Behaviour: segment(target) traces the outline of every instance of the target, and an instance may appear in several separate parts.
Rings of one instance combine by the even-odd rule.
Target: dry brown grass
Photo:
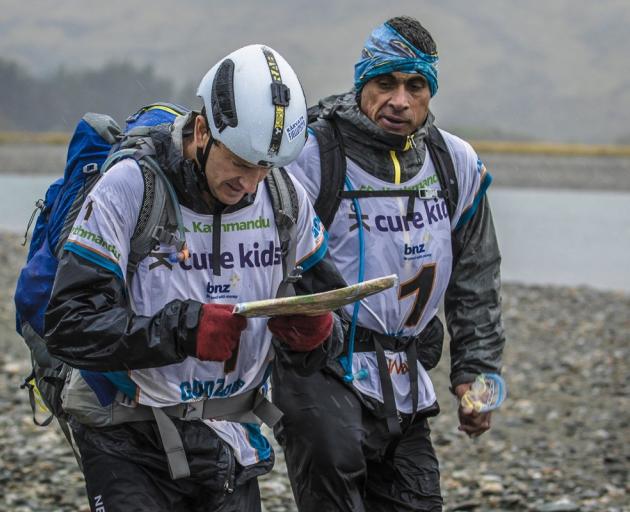
[[[38,144],[61,145],[67,145],[70,140],[71,134],[64,132],[0,132],[0,144]]]
[[[558,155],[565,156],[612,156],[621,157],[630,156],[630,145],[565,144],[557,143],[535,142],[501,141],[478,140],[480,141],[470,141],[475,150],[480,153],[501,153],[524,154]]]

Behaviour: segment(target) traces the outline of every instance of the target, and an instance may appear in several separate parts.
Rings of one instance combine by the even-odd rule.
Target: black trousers
[[[439,482],[440,477],[438,461],[430,439],[430,431],[427,419],[422,417],[409,424],[410,417],[403,420],[403,436],[395,440],[389,436],[385,420],[377,418],[362,404],[357,395],[336,377],[326,372],[320,372],[306,378],[300,377],[284,367],[274,368],[272,384],[272,399],[285,413],[275,432],[279,442],[284,449],[288,471],[299,512],[349,512],[442,511],[442,501]]]
[[[182,437],[192,475],[184,479],[172,480],[155,422],[151,421],[131,423],[104,428],[92,428],[78,424],[72,424],[75,439],[81,454],[91,512],[125,512],[140,511],[201,512],[215,511],[228,512],[260,512],[261,508],[257,477],[271,470],[274,457],[245,468],[236,462],[231,447],[221,439],[208,427],[200,422],[175,421],[176,425]]]

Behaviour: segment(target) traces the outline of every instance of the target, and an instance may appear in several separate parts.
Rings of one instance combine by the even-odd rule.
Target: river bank
[[[630,191],[630,156],[572,155],[562,154],[491,152],[481,144],[479,151],[479,155],[494,178],[494,187],[529,187],[551,189],[559,188],[564,189]],[[5,143],[0,145],[0,174],[24,175],[29,174],[59,176],[63,173],[66,157],[67,146],[56,144],[30,144]]]
[[[502,291],[507,342],[504,373],[510,389],[509,399],[493,418],[493,430],[473,442],[456,430],[455,405],[448,390],[448,350],[432,375],[443,413],[432,421],[433,438],[441,464],[445,510],[495,511],[506,510],[540,512],[600,511],[617,512],[628,511],[630,451],[630,387],[628,382],[630,347],[630,295],[583,288],[525,286],[507,283]],[[17,271],[26,254],[18,236],[0,233],[0,510],[23,511],[88,511],[82,478],[69,447],[57,429],[33,426],[27,394],[18,387],[29,370],[27,351],[14,330],[12,295]],[[272,473],[261,480],[261,492],[266,512],[295,511],[282,457],[278,449],[278,462]]]

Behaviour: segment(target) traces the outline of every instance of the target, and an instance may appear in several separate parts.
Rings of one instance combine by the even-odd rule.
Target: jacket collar
[[[342,129],[344,136],[361,145],[369,144],[377,149],[386,150],[406,151],[423,143],[428,131],[434,120],[433,114],[429,111],[426,121],[415,132],[408,136],[403,136],[385,131],[370,119],[358,108],[355,90],[342,94],[329,96],[320,101],[320,117],[329,118],[335,117],[341,121]]]

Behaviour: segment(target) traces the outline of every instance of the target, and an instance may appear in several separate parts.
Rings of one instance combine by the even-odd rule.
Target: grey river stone
[[[432,434],[441,465],[441,482],[446,510],[505,511],[566,510],[628,512],[628,472],[630,457],[630,388],[627,377],[630,346],[630,296],[622,293],[598,291],[588,287],[554,287],[528,286],[506,283],[502,291],[507,339],[504,374],[511,393],[501,409],[493,415],[493,429],[474,441],[458,432],[454,399],[448,390],[448,352],[432,375],[443,412],[431,422]],[[27,351],[14,330],[12,294],[18,267],[25,253],[16,235],[0,234],[0,510],[61,511],[89,511],[81,476],[71,451],[57,427],[41,428],[33,425],[27,393],[18,388],[29,369]],[[265,512],[296,511],[281,452],[276,445],[277,462],[272,472],[259,480]]]

